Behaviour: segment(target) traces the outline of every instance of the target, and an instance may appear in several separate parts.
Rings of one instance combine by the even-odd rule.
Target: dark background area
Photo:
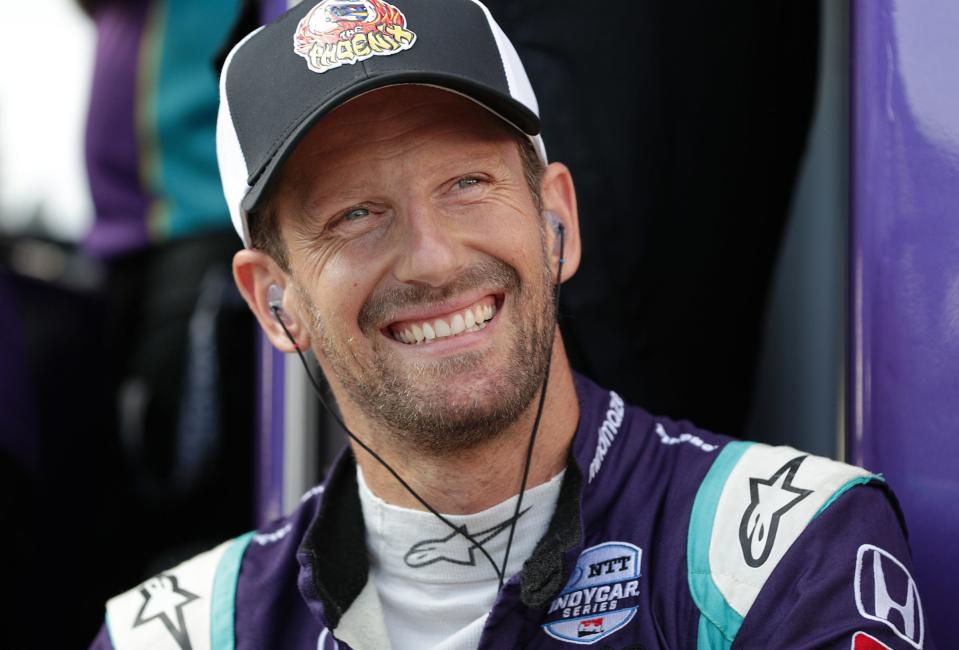
[[[745,429],[767,295],[813,111],[816,87],[819,11],[817,3],[774,3],[638,2],[619,5],[614,21],[603,11],[584,11],[579,3],[509,2],[494,0],[488,5],[520,52],[539,100],[548,155],[570,166],[577,188],[585,253],[580,270],[563,291],[564,336],[575,367],[651,411],[691,420],[706,428],[740,436]]]

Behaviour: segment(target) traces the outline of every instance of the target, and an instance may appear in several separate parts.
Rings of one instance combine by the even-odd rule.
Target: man
[[[471,0],[324,1],[300,6],[237,45],[223,69],[218,142],[225,192],[246,249],[234,258],[235,281],[273,344],[287,352],[311,349],[328,379],[353,442],[322,485],[310,491],[292,516],[205,553],[110,601],[97,648],[559,648],[588,643],[605,648],[930,647],[898,510],[879,476],[797,451],[738,442],[646,413],[571,371],[556,327],[554,291],[576,271],[581,255],[573,180],[563,164],[546,164],[535,99],[515,51],[482,5]]]

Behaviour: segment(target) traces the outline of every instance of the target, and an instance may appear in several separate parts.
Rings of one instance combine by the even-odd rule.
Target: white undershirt
[[[494,602],[498,591],[498,578],[490,563],[477,548],[470,553],[471,543],[430,513],[391,505],[371,493],[357,467],[357,477],[370,557],[371,576],[379,596],[385,625],[393,650],[421,649],[464,650],[477,648],[486,617]],[[520,570],[545,532],[555,509],[564,471],[549,481],[525,492],[522,505],[523,513],[517,523],[506,574],[510,577]],[[502,563],[516,501],[515,496],[484,511],[469,515],[443,515],[457,526],[463,526],[487,551],[499,567]]]

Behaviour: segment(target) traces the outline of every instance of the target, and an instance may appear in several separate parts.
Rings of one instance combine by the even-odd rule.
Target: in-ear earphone
[[[547,221],[552,229],[558,234],[564,230],[564,226],[562,222],[556,213],[550,210],[544,211],[544,216]]]
[[[282,309],[282,301],[284,292],[282,288],[278,285],[274,283],[269,285],[267,293],[267,298],[269,309]]]
[[[545,210],[543,214],[547,222],[556,235],[556,238],[553,249],[553,254],[559,258],[559,268],[561,272],[564,261],[563,253],[565,234],[565,227],[556,213],[550,210]]]
[[[269,285],[267,292],[267,302],[270,310],[279,321],[286,325],[292,325],[292,319],[286,313],[283,308],[283,300],[284,290],[278,285],[274,283]]]

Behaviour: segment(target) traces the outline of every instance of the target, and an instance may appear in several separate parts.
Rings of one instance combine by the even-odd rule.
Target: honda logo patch
[[[924,633],[924,618],[919,594],[914,580],[904,565],[888,552],[874,545],[864,544],[858,548],[854,586],[856,604],[859,612],[866,619],[883,622],[898,636],[918,650],[923,649]]]

